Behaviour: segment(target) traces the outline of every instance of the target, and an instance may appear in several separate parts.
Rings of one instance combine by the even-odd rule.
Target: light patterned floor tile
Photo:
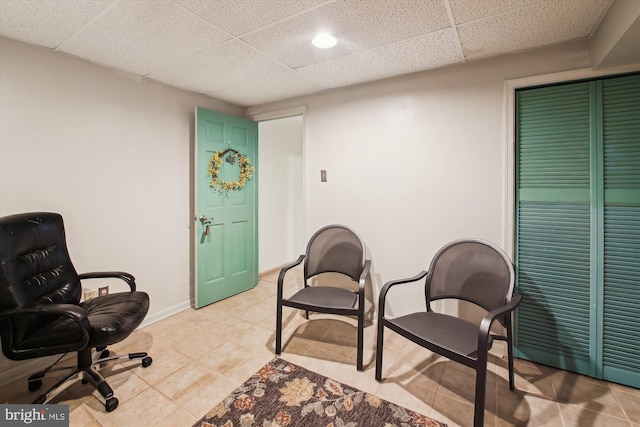
[[[110,349],[118,354],[134,351],[148,351],[155,361],[145,370],[133,361],[129,366],[114,365],[103,370],[121,404],[114,412],[106,413],[100,395],[87,385],[75,384],[60,394],[56,400],[70,405],[71,427],[146,426],[190,426],[274,356],[276,273],[263,278],[255,289],[197,310],[189,309],[140,330]],[[383,383],[374,380],[377,326],[369,321],[365,329],[364,372],[356,371],[355,318],[314,314],[307,321],[300,310],[284,309],[282,358],[316,372],[449,424],[451,426],[472,426],[475,374],[472,370],[433,354],[387,329],[385,333],[383,368]],[[594,379],[517,359],[515,365],[516,391],[509,391],[507,364],[503,358],[491,356],[488,368],[486,426],[522,426],[565,427],[577,426],[640,427],[640,390]],[[26,379],[21,379],[0,389],[0,399],[8,403],[31,402],[38,394],[26,392]],[[291,294],[302,287],[301,267],[287,274],[284,293]]]

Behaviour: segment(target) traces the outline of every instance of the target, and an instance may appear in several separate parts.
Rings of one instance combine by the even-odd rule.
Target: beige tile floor
[[[212,407],[273,357],[275,322],[275,291],[277,275],[263,277],[256,288],[199,310],[190,309],[137,331],[125,341],[109,349],[117,355],[129,351],[148,351],[155,361],[146,370],[137,363],[105,367],[103,371],[120,402],[119,408],[108,414],[90,386],[77,383],[60,393],[52,403],[70,404],[70,425],[91,427],[166,426],[190,426]],[[365,372],[355,370],[355,322],[347,318],[325,315],[312,315],[308,322],[298,311],[285,308],[282,358],[454,426],[472,426],[473,411],[474,375],[472,370],[437,356],[387,331],[385,338],[383,384],[374,379],[375,324],[368,325],[365,332]],[[640,390],[601,381],[516,359],[516,392],[508,389],[506,364],[502,358],[491,357],[488,381],[485,425],[490,426],[611,426],[640,427]],[[26,390],[26,378],[1,388],[0,399],[1,403],[30,403],[37,395]],[[293,292],[299,285],[299,272],[288,275],[287,292]]]

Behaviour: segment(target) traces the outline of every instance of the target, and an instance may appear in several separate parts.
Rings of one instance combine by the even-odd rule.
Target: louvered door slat
[[[640,156],[640,74],[613,79],[604,80],[602,84],[602,121],[605,207],[604,212],[603,307],[603,349],[602,366],[603,378],[640,387]]]

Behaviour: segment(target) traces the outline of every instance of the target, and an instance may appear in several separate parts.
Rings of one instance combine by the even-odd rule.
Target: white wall
[[[243,116],[244,110],[199,95],[170,88],[43,49],[0,37],[0,215],[31,211],[59,211],[65,218],[69,250],[78,271],[125,270],[135,275],[139,289],[146,291],[151,295],[151,308],[145,324],[189,307],[190,285],[189,250],[191,158],[195,106],[200,106]],[[7,372],[0,357],[0,371]]]
[[[152,298],[151,314],[189,301],[189,251],[191,156],[195,107],[200,106],[242,115],[242,109],[216,102],[209,98],[159,85],[39,48],[0,38],[0,215],[40,210],[60,212],[65,218],[69,248],[78,272],[117,269],[129,271],[136,276],[140,289],[150,291]]]
[[[306,140],[307,198],[306,238],[322,225],[335,222],[351,225],[363,236],[371,252],[374,272],[374,294],[388,280],[411,276],[427,268],[433,254],[446,242],[462,237],[475,237],[487,239],[503,247],[512,236],[505,233],[505,216],[507,165],[505,143],[505,80],[582,68],[589,66],[588,45],[584,40],[550,48],[436,70],[249,109],[249,114],[260,114],[305,105]],[[397,315],[423,306],[422,290],[417,285],[392,293],[390,311]],[[327,169],[328,183],[321,183],[318,178],[320,169]]]
[[[258,169],[259,195],[259,271],[264,272],[274,269],[294,260],[305,251],[302,226],[303,214],[303,127],[303,116],[294,116],[259,122]]]

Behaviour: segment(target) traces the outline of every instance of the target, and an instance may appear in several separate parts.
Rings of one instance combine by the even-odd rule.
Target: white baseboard
[[[171,316],[187,309],[191,308],[191,304],[189,300],[187,300],[182,302],[166,308],[162,310],[155,312],[148,313],[144,320],[138,329],[140,329],[167,318]]]

